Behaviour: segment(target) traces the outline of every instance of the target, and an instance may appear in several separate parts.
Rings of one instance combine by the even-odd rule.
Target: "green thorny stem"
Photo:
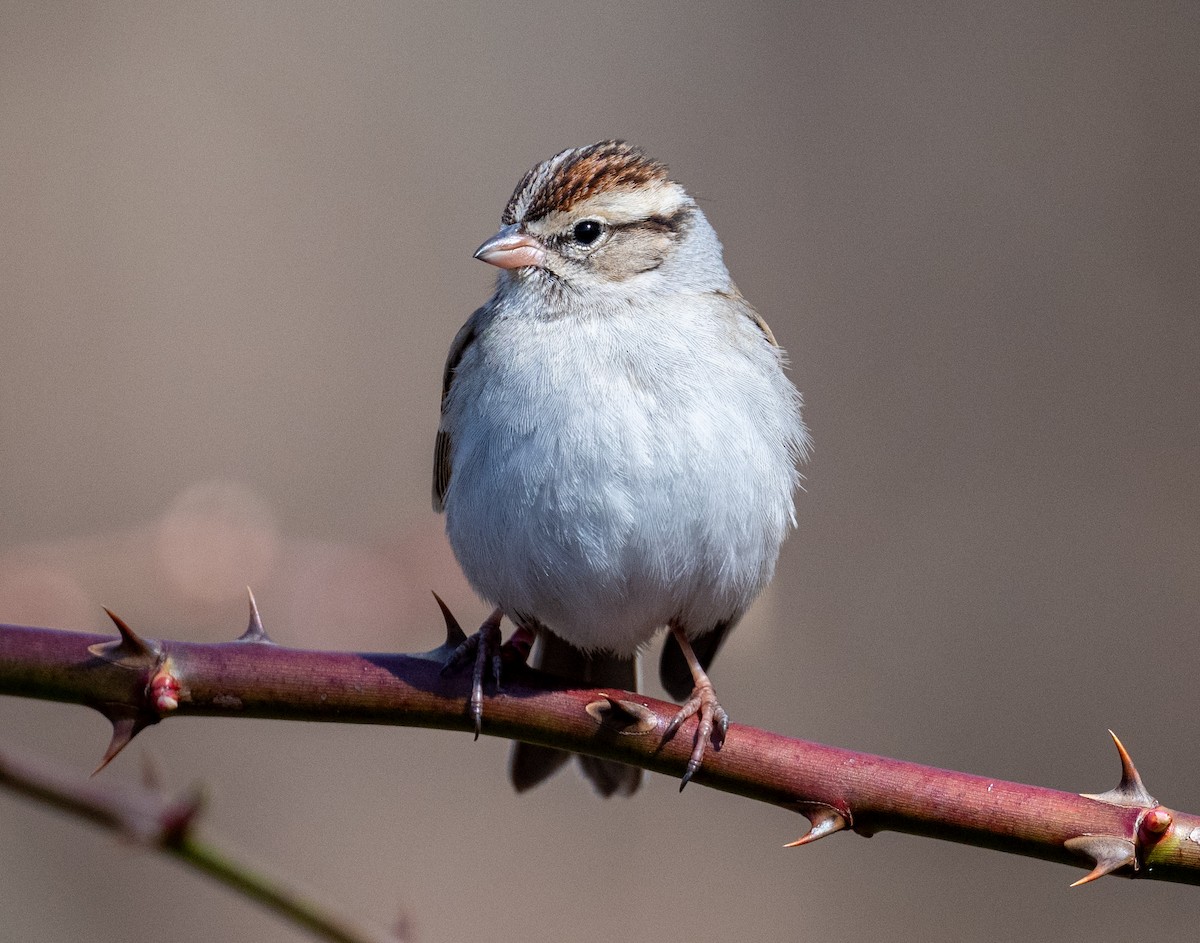
[[[174,801],[167,799],[155,783],[147,782],[143,787],[102,785],[93,781],[79,782],[74,774],[0,751],[0,785],[108,829],[144,847],[159,850],[253,900],[278,915],[329,943],[395,943],[396,939],[358,926],[334,915],[297,890],[196,836],[195,825],[202,807],[202,798],[198,791]]]

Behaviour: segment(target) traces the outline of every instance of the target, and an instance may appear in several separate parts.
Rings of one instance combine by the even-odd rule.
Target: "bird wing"
[[[432,492],[433,509],[437,512],[444,511],[444,501],[451,477],[451,438],[444,422],[445,407],[457,367],[467,349],[477,336],[479,323],[486,308],[477,309],[458,332],[451,344],[443,373],[441,400],[442,420],[435,438]]]
[[[772,346],[778,347],[779,345],[771,329],[765,320],[742,294],[735,284],[731,282],[727,289],[717,291],[716,294],[730,302],[736,309],[739,315],[746,317],[753,322]]]

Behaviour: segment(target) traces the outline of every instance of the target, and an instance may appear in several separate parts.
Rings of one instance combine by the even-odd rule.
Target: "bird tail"
[[[532,665],[560,677],[594,687],[633,691],[637,689],[637,657],[623,658],[607,653],[587,654],[547,631],[541,630]],[[519,742],[513,746],[509,772],[511,781],[518,792],[524,792],[550,777],[570,759],[572,753],[549,747]],[[629,795],[636,791],[641,781],[641,769],[617,762],[579,755],[579,760],[584,774],[592,783],[597,792],[606,797],[614,795]]]

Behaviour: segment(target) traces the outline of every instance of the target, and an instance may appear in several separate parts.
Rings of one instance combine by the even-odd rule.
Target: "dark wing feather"
[[[449,485],[451,474],[451,441],[449,432],[443,427],[439,427],[435,441],[432,492],[433,509],[437,512],[444,511],[444,499]],[[478,324],[486,308],[481,308],[476,310],[459,331],[452,342],[444,369],[441,398],[441,406],[443,414],[456,369],[466,350],[477,335]]]
[[[450,478],[450,438],[448,433],[439,429],[435,438],[432,497],[432,504],[434,511],[440,513],[444,511],[444,500]]]

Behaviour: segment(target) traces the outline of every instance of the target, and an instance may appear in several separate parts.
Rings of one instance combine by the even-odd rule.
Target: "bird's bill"
[[[502,229],[494,236],[485,242],[474,254],[475,258],[504,269],[513,269],[525,267],[540,267],[544,261],[544,251],[537,241],[525,233],[520,232],[517,223]]]

